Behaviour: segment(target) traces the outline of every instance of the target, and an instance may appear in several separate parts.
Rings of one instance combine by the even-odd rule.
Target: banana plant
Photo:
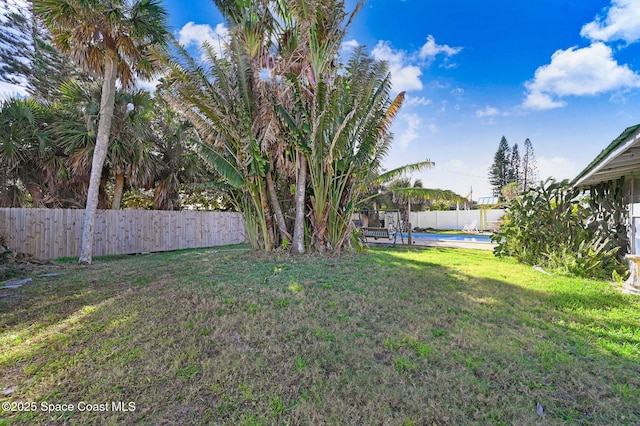
[[[241,41],[236,35],[227,46],[226,56],[220,58],[211,45],[204,45],[203,55],[206,61],[204,65],[197,62],[182,48],[176,44],[176,56],[165,63],[169,71],[159,92],[169,105],[183,114],[193,125],[197,133],[195,140],[197,152],[205,162],[217,171],[227,184],[236,189],[230,196],[238,210],[243,212],[250,242],[254,248],[259,248],[269,251],[273,248],[274,235],[264,176],[268,166],[268,160],[261,150],[260,137],[262,126],[254,125],[258,109],[252,88],[255,84],[257,74],[253,72],[251,60],[242,47]]]

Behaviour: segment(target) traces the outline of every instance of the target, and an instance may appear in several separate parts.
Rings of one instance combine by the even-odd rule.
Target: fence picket
[[[243,243],[245,239],[245,232],[241,214],[232,212],[162,211],[132,210],[99,210],[96,219],[94,250],[94,257],[113,254],[130,254]],[[84,213],[83,209],[42,209],[0,208],[0,234],[6,238],[9,248],[16,252],[29,254],[39,259],[49,259],[78,256],[80,248]]]

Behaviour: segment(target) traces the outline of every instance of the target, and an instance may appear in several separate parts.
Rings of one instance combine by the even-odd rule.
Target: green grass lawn
[[[549,277],[528,267],[494,257],[490,252],[458,249],[429,248],[421,250],[383,249],[335,258],[266,255],[244,250],[202,250],[100,259],[88,268],[69,263],[52,267],[65,275],[55,278],[38,278],[17,290],[0,292],[0,390],[14,391],[0,397],[10,407],[0,410],[0,424],[277,424],[438,425],[487,424],[549,424],[640,425],[640,298],[621,294],[612,284],[559,276]],[[58,405],[74,404],[73,411]],[[537,414],[538,403],[545,412]]]

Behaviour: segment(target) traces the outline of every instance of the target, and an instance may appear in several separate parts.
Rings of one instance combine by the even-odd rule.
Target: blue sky
[[[636,0],[369,0],[356,18],[344,42],[345,52],[353,45],[365,45],[373,56],[390,62],[395,91],[407,90],[407,99],[393,127],[396,141],[385,165],[390,168],[428,158],[436,163],[436,168],[413,176],[433,188],[451,189],[465,196],[473,186],[473,199],[491,194],[487,172],[502,136],[522,148],[525,138],[532,140],[541,177],[572,178],[628,126],[640,123],[640,3]],[[164,0],[172,30],[184,43],[194,49],[203,41],[226,36],[226,27],[211,0],[180,1]],[[356,1],[346,0],[350,11]]]
[[[547,0],[525,1],[501,0],[480,1],[466,0],[369,0],[356,18],[345,40],[345,47],[364,44],[374,56],[389,62],[393,77],[395,91],[406,90],[408,97],[394,125],[394,146],[386,162],[387,169],[428,158],[436,163],[436,167],[412,177],[422,179],[426,186],[453,190],[466,196],[472,186],[474,199],[491,194],[487,172],[502,136],[522,148],[525,138],[532,140],[541,177],[572,178],[627,127],[640,122],[640,26],[640,0]],[[182,2],[165,0],[173,30],[189,42],[224,33],[221,18],[210,1],[192,1],[187,9]],[[356,2],[346,1],[350,11]]]

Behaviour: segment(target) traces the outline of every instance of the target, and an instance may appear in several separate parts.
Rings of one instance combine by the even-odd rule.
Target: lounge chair
[[[461,230],[464,232],[479,232],[479,230],[477,224],[477,220],[474,220],[469,224],[464,225],[463,229]]]

